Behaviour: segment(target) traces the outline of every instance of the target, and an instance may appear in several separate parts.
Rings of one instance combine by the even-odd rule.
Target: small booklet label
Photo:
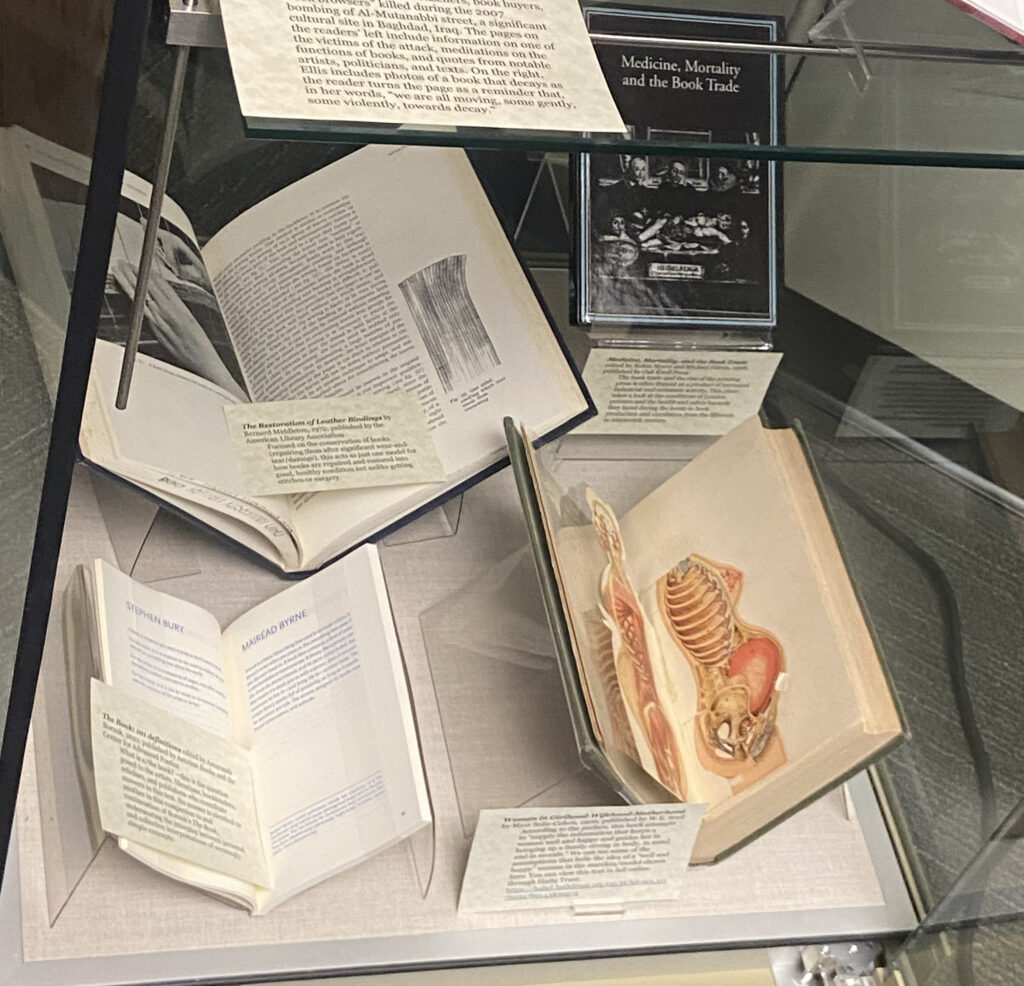
[[[228,428],[240,456],[247,489],[252,494],[301,493],[324,490],[425,483],[446,479],[419,400],[412,394],[400,393],[362,397],[288,401],[223,406]]]
[[[94,679],[91,683],[92,734],[98,806],[104,830],[260,886],[269,886],[270,876],[254,813],[253,779],[245,753],[223,738],[194,726],[130,694]]]
[[[570,907],[588,909],[614,906],[626,902],[675,899],[680,895],[690,856],[706,806],[702,804],[663,804],[638,806],[481,810],[458,905],[461,912],[482,912],[544,907]]]
[[[575,429],[575,434],[636,435],[722,435],[757,412],[781,358],[781,353],[763,352],[684,353],[642,350],[593,349],[582,374],[599,414]]]

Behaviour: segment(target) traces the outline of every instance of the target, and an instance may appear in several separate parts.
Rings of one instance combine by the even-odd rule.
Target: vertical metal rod
[[[572,226],[570,219],[569,210],[564,200],[555,171],[555,167],[550,155],[545,155],[545,161],[556,199],[558,204],[565,229],[571,236]]]
[[[537,168],[526,201],[523,206],[512,236],[513,243],[517,243],[528,214],[531,207],[547,162],[547,154],[542,156]]]
[[[149,282],[159,225],[163,199],[166,188],[190,48],[186,46],[178,46],[174,74],[167,108],[159,160],[150,198],[148,215],[132,304],[129,332],[124,352],[115,404],[117,410],[124,410],[127,405],[128,395],[140,338]]]

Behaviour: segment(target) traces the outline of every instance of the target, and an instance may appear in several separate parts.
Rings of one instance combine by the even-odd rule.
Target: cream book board
[[[158,982],[172,973],[176,979],[306,974],[431,962],[451,963],[627,950],[884,934],[909,930],[916,922],[877,805],[864,777],[851,783],[853,814],[840,792],[829,795],[722,863],[692,870],[682,899],[595,918],[560,910],[459,916],[456,905],[473,820],[463,813],[447,740],[432,669],[439,653],[425,646],[420,614],[460,596],[460,610],[477,613],[477,624],[459,627],[461,650],[479,665],[493,660],[496,673],[513,682],[517,675],[557,675],[553,659],[546,670],[541,656],[526,662],[488,642],[499,614],[487,611],[503,593],[485,578],[525,545],[526,537],[511,474],[505,470],[466,494],[456,535],[382,547],[383,564],[406,662],[435,820],[434,829],[300,895],[271,914],[256,919],[150,872],[106,842],[76,887],[71,872],[47,893],[40,802],[52,805],[64,765],[29,755],[19,805],[17,850],[0,898],[1,985],[44,986]],[[55,594],[58,600],[73,568],[88,553],[133,560],[135,579],[154,573],[165,591],[205,602],[222,623],[276,590],[281,580],[218,543],[197,540],[162,514],[139,551],[127,550],[118,532],[108,533],[101,505],[111,490],[83,471],[76,476]],[[527,798],[534,806],[577,798],[614,803],[569,770],[549,795]],[[517,708],[502,688],[504,705],[485,714],[505,720],[503,736],[514,736],[532,720],[533,708]],[[475,767],[501,774],[502,758],[516,764],[526,744],[501,744],[477,753]],[[59,622],[48,635],[46,666],[63,663]],[[609,495],[638,476],[607,462]],[[50,721],[59,720],[60,702],[51,695]],[[40,726],[48,716],[44,696],[36,707]],[[482,700],[481,694],[464,694],[467,710]],[[126,511],[106,511],[113,522]],[[538,596],[535,620],[544,621]]]

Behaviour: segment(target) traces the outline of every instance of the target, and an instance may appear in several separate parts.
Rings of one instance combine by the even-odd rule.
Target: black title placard
[[[597,40],[595,50],[616,104],[635,140],[666,141],[665,152],[580,155],[577,175],[580,207],[576,252],[576,316],[581,323],[628,323],[649,325],[768,329],[775,325],[781,267],[778,222],[782,194],[775,162],[744,154],[746,148],[781,141],[781,90],[777,54],[676,47],[658,41],[673,38],[769,42],[778,40],[782,29],[778,18],[591,6],[584,11],[590,35],[619,35],[624,41]],[[736,145],[736,157],[703,155],[701,144]]]

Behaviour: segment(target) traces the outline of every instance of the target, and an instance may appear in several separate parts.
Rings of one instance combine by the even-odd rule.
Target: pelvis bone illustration
[[[769,631],[742,621],[735,610],[742,586],[742,574],[738,569],[691,554],[658,580],[658,605],[666,628],[693,670],[699,690],[696,729],[698,755],[705,767],[728,778],[749,770],[775,740],[775,759],[784,759],[775,731],[779,696],[777,685],[786,665],[782,645]]]

